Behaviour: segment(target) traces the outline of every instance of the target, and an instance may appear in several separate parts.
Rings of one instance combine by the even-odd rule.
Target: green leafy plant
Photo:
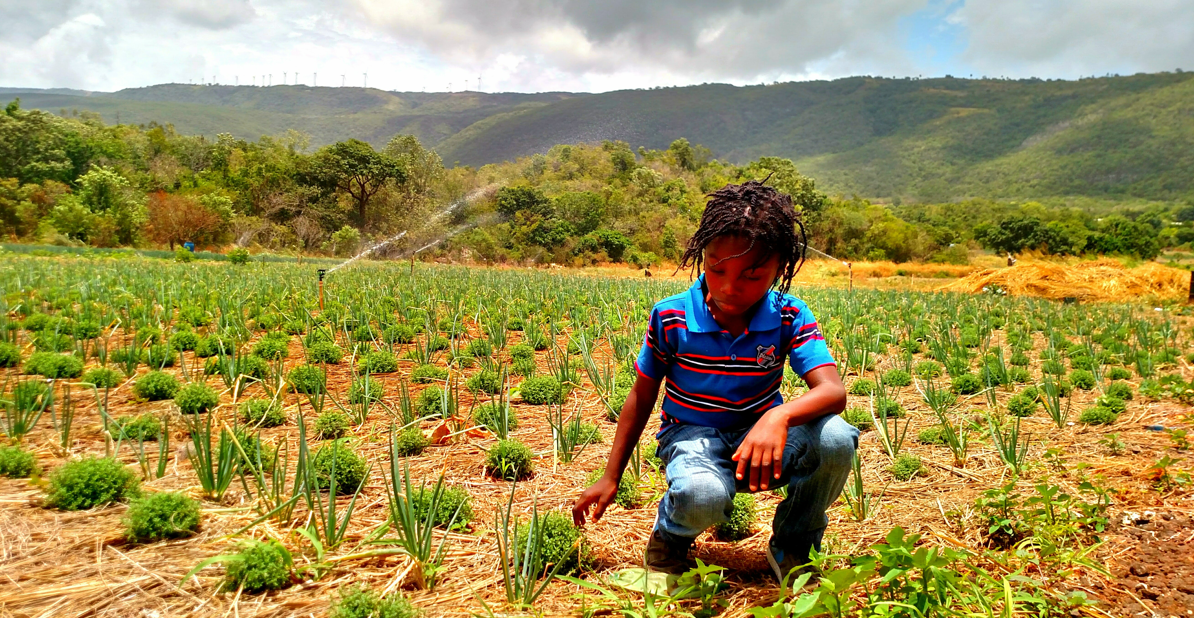
[[[461,487],[447,487],[441,493],[437,507],[431,520],[437,526],[447,527],[451,521],[453,530],[462,530],[467,528],[473,517],[471,499],[467,491]],[[413,505],[420,520],[426,520],[431,508],[435,492],[423,486],[418,489],[412,496]]]
[[[219,405],[219,397],[215,390],[205,383],[199,382],[194,382],[184,386],[176,393],[174,400],[180,411],[184,414],[202,414],[214,409]]]
[[[423,453],[426,448],[430,445],[430,441],[418,427],[411,427],[399,433],[395,440],[395,452],[402,457],[408,457],[417,456]]]
[[[901,481],[907,481],[918,474],[922,468],[922,463],[919,457],[908,454],[901,454],[892,465],[889,470],[895,479]]]
[[[18,447],[0,446],[0,476],[12,478],[27,478],[37,469],[37,461],[35,455]]]
[[[448,370],[434,365],[427,364],[416,367],[410,374],[410,379],[412,382],[426,384],[437,381],[442,381],[448,379]]]
[[[734,497],[728,521],[719,523],[714,526],[714,533],[719,539],[727,541],[738,541],[751,535],[757,519],[756,502],[753,495],[746,493],[738,493]]]
[[[239,407],[240,418],[245,423],[254,427],[269,428],[279,426],[285,423],[288,418],[277,400],[258,398],[244,400]]]
[[[313,344],[307,350],[307,362],[313,364],[338,364],[342,359],[344,353],[340,347],[329,341],[322,341]]]
[[[119,385],[121,380],[119,374],[114,370],[104,367],[96,367],[85,372],[80,381],[84,383],[92,384],[99,388],[108,389],[113,388]]]
[[[225,565],[225,577],[219,589],[229,591],[243,590],[249,594],[281,589],[289,585],[292,581],[293,559],[289,551],[276,540],[270,539],[266,541],[246,540],[240,543],[240,551],[235,554],[215,556],[204,560],[184,576],[182,583],[207,566],[219,563]]]
[[[327,490],[339,495],[351,494],[362,486],[367,479],[368,467],[364,459],[353,450],[343,438],[322,447],[317,452],[311,464],[311,478],[314,488],[321,490]]]
[[[393,353],[383,350],[366,353],[358,362],[357,371],[361,373],[378,374],[395,372],[398,368],[398,359]]]
[[[304,364],[291,369],[287,376],[287,382],[293,387],[296,392],[304,394],[323,394],[326,390],[326,374],[321,367],[308,364]]]
[[[125,439],[133,441],[157,441],[162,431],[162,424],[156,416],[150,413],[146,413],[133,417],[126,417],[115,419],[110,425],[113,435],[119,439]]]
[[[490,474],[496,478],[507,480],[519,480],[528,476],[533,472],[533,455],[529,447],[516,439],[501,440],[488,451],[485,462],[487,468]]]
[[[339,591],[337,597],[332,603],[328,613],[329,618],[418,618],[423,613],[413,606],[408,599],[400,595],[395,594],[383,599],[375,591],[359,586],[351,586]]]
[[[430,590],[434,588],[438,574],[442,569],[442,564],[450,536],[441,535],[438,545],[434,543],[433,531],[438,524],[449,530],[454,529],[457,520],[466,503],[461,501],[446,522],[439,522],[447,490],[442,473],[428,495],[425,482],[416,493],[411,483],[409,467],[405,462],[400,472],[398,465],[399,457],[396,451],[396,446],[392,441],[389,481],[386,486],[390,515],[388,523],[398,535],[396,539],[383,541],[384,543],[397,546],[417,564],[415,583],[419,588]]]
[[[149,401],[155,401],[169,399],[173,399],[178,392],[180,388],[176,379],[171,375],[161,371],[152,371],[138,378],[132,389],[137,396]]]
[[[137,496],[140,492],[139,483],[134,473],[113,458],[105,458],[88,457],[83,459],[67,462],[53,472],[50,477],[46,504],[62,510],[82,510],[126,500]]]
[[[1108,425],[1114,423],[1118,416],[1115,411],[1107,407],[1099,405],[1094,405],[1083,410],[1079,417],[1079,422],[1088,425]]]
[[[380,401],[384,394],[384,385],[379,381],[374,379],[370,376],[366,376],[352,381],[349,391],[349,404],[361,404],[367,402],[374,403]]]
[[[189,536],[195,532],[200,522],[199,504],[187,495],[175,492],[163,492],[150,494],[132,501],[124,520],[125,526],[125,538],[134,543],[143,543]]]
[[[519,390],[522,400],[526,403],[534,405],[542,405],[559,404],[563,402],[563,390],[561,384],[557,378],[550,376],[528,378],[521,383]]]

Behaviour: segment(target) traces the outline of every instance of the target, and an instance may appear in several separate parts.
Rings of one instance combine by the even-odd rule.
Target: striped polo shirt
[[[796,374],[801,376],[818,367],[835,364],[811,310],[804,302],[791,295],[770,290],[762,300],[743,334],[735,338],[715,321],[704,299],[702,274],[688,291],[663,299],[654,306],[643,346],[636,361],[637,372],[649,378],[666,381],[660,434],[673,424],[689,424],[727,429],[749,427],[767,410],[784,402],[779,388],[783,377],[783,361],[786,354]]]

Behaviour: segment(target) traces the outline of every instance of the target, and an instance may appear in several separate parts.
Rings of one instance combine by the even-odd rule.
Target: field
[[[174,263],[151,258],[6,257],[0,262],[3,431],[37,462],[31,475],[12,471],[16,448],[1,449],[0,504],[0,616],[318,616],[355,584],[391,599],[403,597],[429,615],[746,615],[754,607],[760,615],[1031,616],[1187,616],[1194,605],[1194,508],[1189,459],[1194,347],[1188,307],[1171,305],[1063,303],[991,294],[975,295],[844,286],[843,277],[810,267],[793,287],[816,313],[850,392],[846,419],[863,428],[858,466],[830,517],[821,582],[781,593],[762,556],[778,494],[756,494],[755,522],[738,542],[702,535],[693,557],[725,570],[706,569],[650,599],[610,581],[639,564],[665,482],[646,435],[617,505],[576,540],[558,519],[606,460],[618,410],[653,302],[688,286],[685,277],[629,278],[417,264],[361,263],[327,276],[321,305],[315,267],[290,264]],[[179,491],[200,504],[197,530],[161,540],[127,538],[139,500],[71,501],[61,467],[86,458],[115,457],[147,496]],[[453,496],[468,493],[470,518],[426,515],[425,500],[440,477]],[[532,469],[519,476],[516,456],[492,466],[499,433],[529,446]],[[282,576],[236,579],[264,556]],[[112,472],[74,486],[75,498],[111,484]],[[576,580],[539,578],[563,564]],[[784,397],[798,396],[804,386],[789,373]],[[364,469],[360,484],[342,481]]]

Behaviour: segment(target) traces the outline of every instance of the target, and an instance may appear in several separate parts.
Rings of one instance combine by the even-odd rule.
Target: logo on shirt
[[[776,346],[774,344],[769,346],[758,345],[756,358],[760,367],[767,368],[771,368],[776,366],[780,362],[775,353]]]

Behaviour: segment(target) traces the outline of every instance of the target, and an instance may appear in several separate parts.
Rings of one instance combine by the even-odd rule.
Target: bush
[[[179,391],[179,385],[176,379],[171,375],[161,371],[151,371],[137,379],[133,389],[135,395],[148,401],[157,401],[175,398]]]
[[[326,387],[326,375],[323,369],[317,366],[308,364],[304,364],[294,368],[287,374],[287,380],[294,388],[296,392],[304,394],[320,394],[324,392]]]
[[[1126,411],[1126,403],[1121,399],[1108,395],[1096,399],[1096,405],[1108,408],[1117,414],[1119,414]]]
[[[0,475],[12,478],[25,478],[30,476],[36,468],[36,457],[31,453],[23,450],[18,447],[10,447],[0,446]]]
[[[1070,358],[1070,365],[1073,370],[1090,370],[1094,368],[1096,363],[1093,359],[1088,356],[1083,355]]]
[[[205,413],[219,406],[219,397],[217,392],[205,383],[195,382],[186,385],[179,390],[173,399],[183,414],[200,414]]]
[[[533,361],[535,351],[533,347],[525,343],[521,343],[511,347],[509,351],[511,358],[514,362],[528,360]]]
[[[473,421],[475,425],[487,428],[493,432],[497,432],[500,424],[502,408],[503,404],[495,402],[488,402],[482,404],[476,408],[473,414]],[[515,409],[506,404],[506,422],[508,430],[515,430],[518,426],[518,420],[516,414]]]
[[[286,422],[287,418],[280,404],[270,399],[254,398],[242,402],[239,408],[241,420],[250,426],[268,428],[282,425]]]
[[[728,541],[736,541],[749,537],[756,521],[756,502],[753,495],[746,493],[739,493],[734,496],[729,521],[717,524],[714,528],[714,535],[721,540]]]
[[[1017,417],[1028,417],[1033,415],[1037,407],[1037,400],[1027,397],[1023,394],[1018,394],[1009,399],[1007,406],[1008,413]]]
[[[253,346],[252,351],[253,354],[267,360],[277,360],[288,357],[289,353],[288,349],[290,337],[284,333],[279,331],[274,331],[266,334]]]
[[[361,404],[366,402],[375,403],[382,399],[384,392],[384,385],[379,381],[368,376],[359,379],[353,380],[349,390],[349,404]]]
[[[250,259],[250,255],[247,249],[241,248],[236,248],[231,250],[226,254],[229,262],[235,265],[240,265],[247,264]]]
[[[1096,380],[1094,376],[1090,371],[1083,369],[1076,369],[1070,373],[1069,378],[1074,387],[1083,390],[1091,390],[1096,384]]]
[[[1065,366],[1060,361],[1054,360],[1049,360],[1042,363],[1041,370],[1043,374],[1060,376],[1065,374]]]
[[[935,378],[941,376],[944,372],[944,368],[940,363],[929,360],[919,362],[916,366],[916,374],[923,379]]]
[[[243,588],[244,592],[253,593],[281,589],[290,583],[291,578],[292,558],[288,550],[275,540],[271,539],[264,542],[248,541],[241,552],[226,562],[226,572],[223,586],[224,590],[237,590]]]
[[[1131,372],[1127,369],[1122,367],[1113,367],[1106,373],[1106,378],[1113,381],[1118,380],[1129,380],[1132,376]]]
[[[323,363],[332,364],[338,364],[341,360],[343,356],[343,350],[338,346],[330,342],[323,341],[314,344],[307,349],[307,362],[314,364],[319,364]]]
[[[133,472],[114,459],[90,457],[69,462],[58,468],[50,477],[47,504],[62,510],[82,510],[125,500],[139,495],[139,483]]]
[[[358,373],[369,373],[374,374],[389,373],[398,370],[398,359],[393,353],[386,351],[374,351],[364,355],[360,360],[357,369]]]
[[[555,510],[541,515],[540,520],[542,535],[542,544],[538,552],[531,560],[531,564],[538,565],[536,571],[541,574],[553,568],[556,563],[561,564],[559,574],[567,574],[580,568],[587,555],[587,549],[581,539],[582,531],[573,522],[570,516]],[[517,529],[515,551],[525,551],[530,525],[522,524]]]
[[[237,367],[239,374],[249,377],[261,380],[267,379],[270,375],[271,369],[268,361],[256,355],[244,355],[237,359],[238,364]],[[216,360],[217,359],[209,359],[209,363]]]
[[[426,364],[417,367],[411,372],[410,376],[411,382],[426,384],[435,381],[442,381],[447,379],[448,375],[448,370],[434,365]]]
[[[196,257],[193,252],[184,247],[180,247],[175,250],[174,257],[174,261],[181,263],[188,263],[194,261]]]
[[[937,425],[921,430],[918,434],[918,441],[927,445],[947,445],[946,434],[943,427]]]
[[[526,377],[534,377],[537,372],[537,366],[533,359],[530,360],[520,359],[514,361],[511,368],[511,372],[515,375]]]
[[[908,454],[903,454],[898,457],[894,463],[889,469],[895,479],[901,481],[905,481],[909,480],[920,472],[922,464],[918,457]]]
[[[472,339],[465,349],[465,353],[471,356],[478,357],[487,357],[492,355],[493,349],[491,342],[486,339]]]
[[[428,342],[428,346],[431,351],[440,351],[448,349],[450,346],[448,339],[441,336],[432,336]]]
[[[1133,391],[1131,387],[1128,383],[1120,381],[1113,381],[1108,385],[1104,391],[1105,396],[1115,398],[1125,401],[1133,400]]]
[[[237,347],[235,341],[231,338],[212,334],[202,338],[195,348],[195,355],[201,358],[206,358],[216,356],[222,353],[227,354],[232,352]]]
[[[158,441],[162,428],[159,419],[152,414],[147,413],[134,417],[124,417],[115,420],[111,429],[118,439],[136,441]]]
[[[952,380],[951,388],[956,393],[963,395],[972,395],[978,393],[983,389],[983,385],[980,379],[977,375],[970,373],[963,373]]]
[[[317,439],[337,439],[345,436],[350,426],[350,422],[347,416],[336,410],[327,410],[320,414],[316,420],[314,426]]]
[[[104,367],[98,367],[87,371],[81,378],[82,382],[95,385],[99,389],[113,388],[119,385],[121,381],[120,375],[115,370]]]
[[[592,423],[582,422],[577,425],[568,424],[565,430],[569,435],[571,441],[578,446],[591,444],[602,443],[603,439],[599,429]]]
[[[411,343],[414,339],[415,333],[413,328],[405,324],[400,324],[386,328],[383,332],[382,338],[385,343],[392,344],[406,344]]]
[[[868,410],[858,407],[852,407],[845,410],[841,415],[842,419],[851,425],[862,431],[873,428],[873,418]]]
[[[19,364],[21,357],[20,351],[15,344],[7,342],[0,342],[0,368],[10,368],[15,367]]]
[[[411,457],[421,455],[430,444],[430,441],[418,427],[410,427],[399,434],[396,441],[396,451],[399,456],[404,457]]]
[[[563,403],[563,390],[561,385],[555,377],[549,376],[529,377],[521,383],[520,390],[522,400],[526,403],[535,405],[558,404]]]
[[[362,587],[354,586],[339,591],[339,597],[332,603],[328,616],[332,618],[418,618],[423,613],[411,605],[406,598],[396,594],[383,599],[374,591]]]
[[[337,440],[319,449],[314,458],[312,465],[314,473],[315,487],[321,490],[327,489],[336,494],[353,494],[365,479],[368,471],[366,461],[353,451],[344,440]],[[334,484],[332,476],[334,462],[335,475]]]
[[[183,493],[164,492],[155,493],[133,501],[124,520],[126,529],[125,536],[130,542],[142,543],[189,536],[195,532],[200,520],[199,503]]]
[[[912,379],[908,371],[901,369],[893,369],[886,372],[882,375],[881,382],[884,386],[895,387],[905,387],[911,385]]]
[[[35,352],[26,360],[23,373],[40,375],[44,377],[53,379],[78,377],[82,374],[84,365],[83,360],[72,354],[61,354],[50,352]]]
[[[177,360],[177,352],[173,347],[164,344],[150,345],[144,353],[144,363],[148,366],[155,369],[160,369],[164,367],[171,367],[175,365]]]
[[[851,383],[848,390],[849,394],[861,396],[867,396],[872,395],[875,391],[876,386],[873,380],[866,378],[858,378]]]
[[[484,370],[471,377],[466,381],[466,387],[472,392],[481,392],[492,395],[501,392],[502,386],[502,381],[495,370]]]
[[[1084,409],[1079,418],[1079,423],[1090,425],[1106,425],[1111,424],[1116,420],[1118,415],[1112,410],[1104,406],[1096,405]]]
[[[455,514],[456,518],[452,530],[458,530],[465,529],[472,520],[473,514],[470,497],[465,489],[458,487],[448,487],[443,490],[438,508],[434,516],[434,526],[446,526]],[[412,503],[420,519],[425,517],[431,505],[431,500],[434,492],[432,487],[423,486],[418,489],[412,497]]]
[[[1022,367],[1012,367],[1009,371],[1009,377],[1012,382],[1016,384],[1025,384],[1031,382],[1032,378],[1031,373],[1026,369]]]
[[[500,441],[489,450],[486,459],[486,467],[495,478],[507,480],[518,480],[528,477],[533,471],[533,454],[529,447],[516,439],[509,439]]]
[[[426,388],[421,392],[416,400],[415,408],[420,417],[433,417],[440,416],[443,411],[443,401],[446,396],[445,390],[437,386],[431,386]]]
[[[1026,367],[1031,364],[1031,360],[1024,352],[1016,351],[1011,356],[1008,363],[1016,367]]]
[[[171,337],[169,343],[173,349],[181,351],[192,351],[197,347],[200,341],[199,335],[190,330],[183,330],[175,333]]]

